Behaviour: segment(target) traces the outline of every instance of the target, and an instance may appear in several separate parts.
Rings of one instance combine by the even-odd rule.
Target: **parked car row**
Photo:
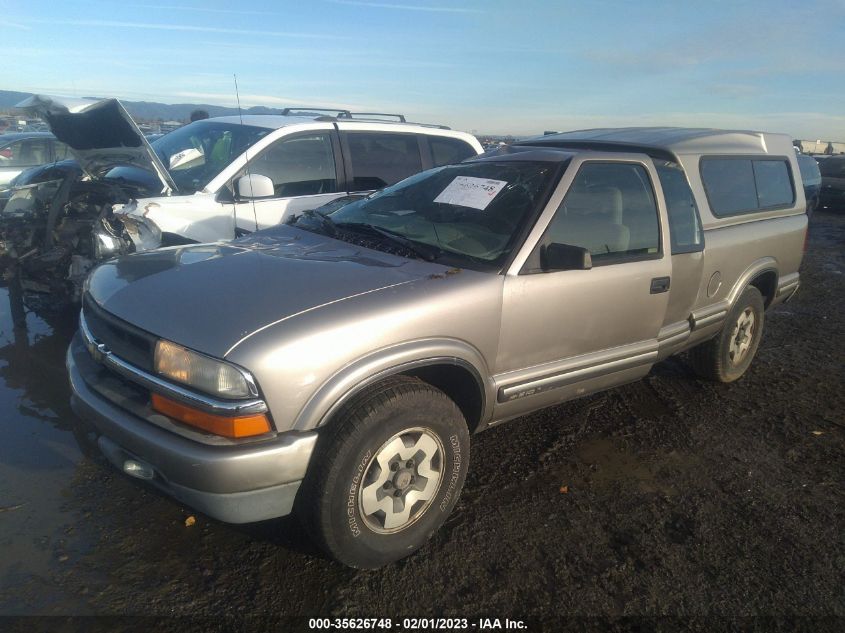
[[[162,138],[150,148],[127,134],[124,155],[135,167],[150,165],[173,195],[129,203],[116,218],[146,219],[182,241],[229,238],[240,232],[255,231],[232,241],[180,245],[111,259],[97,267],[84,283],[79,330],[66,355],[75,411],[93,424],[103,454],[116,468],[223,522],[242,523],[297,513],[309,534],[334,558],[353,567],[378,567],[413,553],[441,526],[456,505],[469,465],[470,435],[537,409],[642,378],[658,360],[688,349],[696,371],[716,381],[735,382],[747,372],[763,335],[766,310],[795,296],[808,223],[798,160],[788,135],[679,128],[637,128],[561,133],[525,140],[480,156],[472,138],[430,127],[353,121],[337,116],[210,120]],[[100,145],[78,153],[83,171],[109,173],[119,153]],[[55,132],[72,146],[93,146],[94,133],[76,137],[56,130],[74,115],[47,112]]]

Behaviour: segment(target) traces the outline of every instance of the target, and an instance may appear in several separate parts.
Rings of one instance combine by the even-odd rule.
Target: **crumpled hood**
[[[88,280],[89,295],[106,311],[150,333],[213,356],[221,358],[245,336],[263,327],[344,299],[437,275],[447,269],[442,265],[408,259],[367,249],[287,226],[279,226],[230,243],[208,244],[174,247],[129,256],[101,264]]]
[[[45,95],[34,95],[14,106],[44,119],[57,139],[68,145],[85,173],[92,177],[102,176],[113,167],[127,165],[145,169],[156,175],[162,183],[162,193],[176,190],[176,185],[166,168],[121,103],[116,98],[99,100],[61,97]]]

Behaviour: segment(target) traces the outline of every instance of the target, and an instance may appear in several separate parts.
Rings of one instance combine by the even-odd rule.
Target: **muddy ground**
[[[74,314],[52,317],[51,326],[30,313],[28,333],[13,332],[5,295],[0,297],[0,590],[0,614],[210,616],[203,629],[246,616],[315,615],[533,617],[532,630],[556,630],[565,616],[698,616],[706,629],[710,616],[771,616],[795,618],[809,630],[845,630],[845,428],[845,214],[815,214],[798,297],[767,315],[763,342],[749,374],[732,386],[709,383],[695,377],[681,357],[658,364],[644,381],[537,413],[474,437],[471,468],[459,506],[444,528],[415,556],[379,571],[355,572],[322,557],[292,518],[239,527],[214,522],[110,469],[87,444],[84,431],[70,410],[62,356],[74,328]],[[834,619],[805,620],[805,616],[828,616]]]

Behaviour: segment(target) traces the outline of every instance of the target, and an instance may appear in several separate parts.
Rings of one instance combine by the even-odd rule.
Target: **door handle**
[[[657,294],[665,292],[669,290],[670,284],[670,277],[666,276],[667,277],[658,277],[651,280],[650,290],[650,294]]]

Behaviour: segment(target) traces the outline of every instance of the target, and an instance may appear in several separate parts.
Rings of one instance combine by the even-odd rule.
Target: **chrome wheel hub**
[[[443,473],[444,450],[440,439],[431,430],[423,428],[412,428],[394,435],[378,449],[365,470],[363,485],[359,488],[358,503],[360,513],[369,528],[378,533],[393,533],[405,529],[425,513],[439,489]]]
[[[730,340],[729,351],[729,357],[732,365],[736,365],[742,362],[747,355],[754,338],[755,328],[755,317],[752,309],[748,306],[739,316],[736,323]]]

